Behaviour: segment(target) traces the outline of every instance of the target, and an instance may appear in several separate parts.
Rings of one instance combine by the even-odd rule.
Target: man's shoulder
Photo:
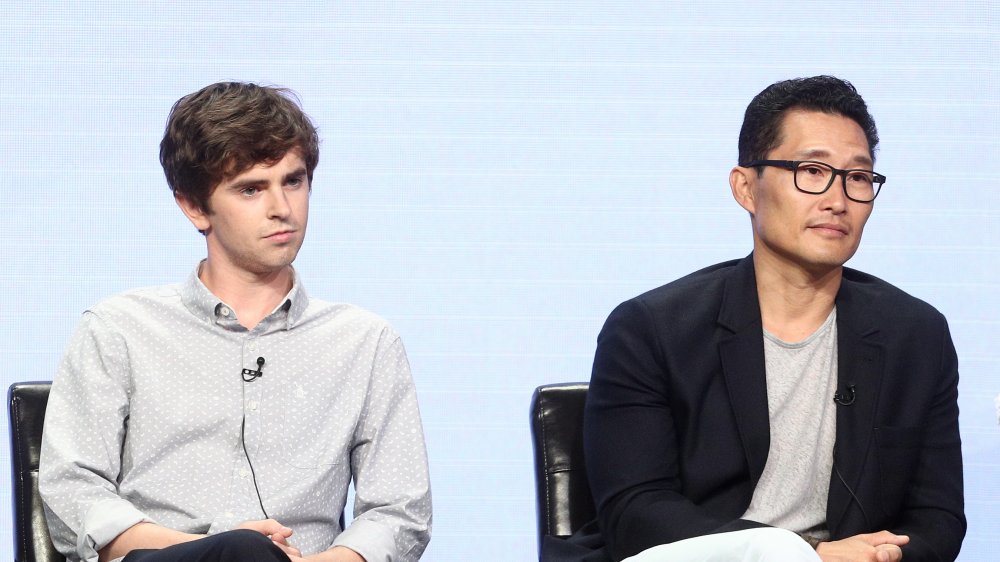
[[[335,326],[340,329],[362,333],[371,333],[386,334],[396,337],[396,333],[389,321],[380,315],[360,306],[348,303],[327,301],[310,296],[308,306],[303,314],[302,323],[306,325],[313,324]]]
[[[157,309],[180,304],[180,284],[169,284],[165,285],[151,286],[130,289],[112,296],[106,297],[89,307],[86,311],[102,317],[109,317],[134,315],[150,308]]]
[[[721,297],[722,291],[727,281],[733,277],[744,262],[745,258],[722,262],[700,269],[654,289],[645,292],[629,300],[639,302],[653,309],[677,306],[691,306],[697,303],[705,303],[713,301],[713,296]]]
[[[850,299],[858,303],[860,309],[873,313],[877,312],[879,317],[896,321],[912,320],[919,321],[926,321],[930,319],[944,319],[943,315],[931,304],[874,275],[857,270],[844,267],[841,294],[838,299]]]
[[[673,333],[692,333],[705,334],[704,330],[715,326],[723,302],[727,284],[732,281],[746,276],[748,272],[740,270],[751,267],[749,274],[752,278],[752,263],[745,259],[722,262],[696,271],[622,302],[611,312],[605,325],[613,326],[623,322],[627,324],[670,326],[674,328]]]

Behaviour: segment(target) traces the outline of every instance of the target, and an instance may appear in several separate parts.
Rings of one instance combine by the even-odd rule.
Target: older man
[[[794,560],[909,562],[954,561],[966,530],[957,400],[957,358],[944,317],[932,307],[875,277],[843,267],[856,251],[885,177],[874,171],[877,131],[865,102],[850,83],[827,75],[774,83],[754,98],[747,109],[739,141],[739,163],[728,175],[734,200],[749,214],[754,252],[744,259],[713,265],[623,303],[611,314],[599,337],[585,416],[585,457],[604,547],[598,552],[565,554],[566,559],[651,561]],[[568,543],[547,545],[554,553],[588,541],[585,531]]]

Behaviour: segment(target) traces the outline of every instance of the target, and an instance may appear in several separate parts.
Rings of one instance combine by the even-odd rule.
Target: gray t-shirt
[[[835,308],[823,324],[808,339],[793,343],[783,341],[764,330],[765,361],[770,429],[770,445],[766,465],[754,492],[750,505],[743,518],[826,539],[830,537],[826,524],[827,499],[833,463],[833,451],[836,429],[836,408],[832,399],[837,386],[837,343],[836,312]]]

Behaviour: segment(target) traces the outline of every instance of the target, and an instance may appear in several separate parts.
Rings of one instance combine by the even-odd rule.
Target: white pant
[[[626,559],[622,562],[816,562],[821,560],[809,544],[796,534],[788,530],[776,528],[759,528],[701,536],[653,547]]]

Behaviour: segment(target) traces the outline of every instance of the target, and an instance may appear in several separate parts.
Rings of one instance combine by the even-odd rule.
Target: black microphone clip
[[[257,370],[244,368],[241,374],[244,382],[251,382],[262,376],[262,368],[265,362],[265,360],[262,356],[257,358]]]
[[[853,383],[849,383],[847,387],[847,393],[842,393],[838,392],[834,394],[834,402],[842,406],[850,406],[856,401],[856,387]]]

